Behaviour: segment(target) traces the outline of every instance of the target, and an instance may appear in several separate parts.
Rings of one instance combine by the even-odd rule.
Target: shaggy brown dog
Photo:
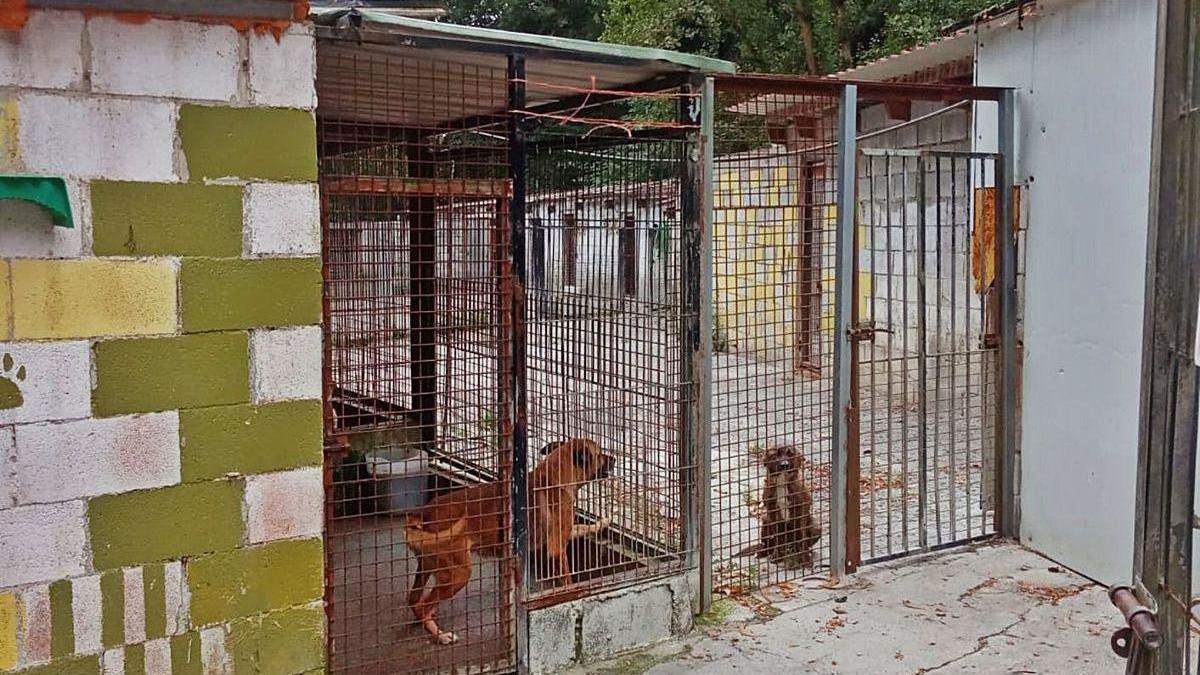
[[[469,581],[472,573],[471,554],[502,558],[512,545],[507,539],[506,506],[509,498],[508,485],[500,482],[490,482],[443,494],[406,518],[407,545],[418,555],[418,566],[408,598],[409,605],[418,621],[440,644],[451,644],[458,639],[456,634],[439,628],[435,616],[438,605],[458,593]],[[604,519],[593,525],[576,525],[574,521],[576,496],[580,487],[588,481],[608,477],[615,463],[614,458],[589,439],[570,439],[549,444],[541,451],[545,458],[530,474],[530,548],[544,551],[552,563],[558,567],[557,583],[568,584],[571,580],[566,548],[570,539],[601,532],[609,524]],[[432,575],[436,584],[427,590],[426,583]]]

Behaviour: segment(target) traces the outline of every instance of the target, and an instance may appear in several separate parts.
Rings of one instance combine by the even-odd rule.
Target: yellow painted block
[[[822,314],[820,325],[820,330],[826,332],[834,330],[835,324],[835,316],[833,310],[831,309]]]
[[[783,216],[782,218],[784,223],[794,224],[798,224],[800,219],[798,207],[792,206],[783,208]]]
[[[20,149],[20,115],[18,103],[15,97],[0,101],[0,171],[10,173],[19,171],[22,167],[22,157]]]
[[[9,262],[5,261],[0,261],[0,339],[7,340],[11,339],[12,335],[12,314],[11,291]]]
[[[787,167],[780,166],[775,168],[773,173],[774,175],[774,182],[779,185],[787,185],[789,178]]]
[[[761,170],[751,170],[749,173],[749,182],[751,187],[756,191],[757,191],[763,187],[762,174]]]
[[[870,318],[871,301],[872,293],[872,283],[873,277],[870,272],[863,272],[859,271],[859,317],[865,320]]]
[[[70,338],[164,334],[175,332],[177,327],[176,278],[173,266],[166,260],[150,261],[94,260],[15,260],[11,262],[13,332],[15,339]]]
[[[20,606],[17,596],[12,593],[0,593],[0,670],[6,671],[15,668],[18,656],[18,647],[17,638],[21,623],[20,612]]]

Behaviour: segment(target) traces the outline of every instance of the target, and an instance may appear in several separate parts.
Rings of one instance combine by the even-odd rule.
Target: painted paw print
[[[11,354],[5,353],[2,358],[3,372],[0,372],[0,411],[20,407],[24,402],[23,395],[20,388],[20,383],[24,382],[26,375],[26,367],[20,366],[14,373],[13,368],[15,364]]]

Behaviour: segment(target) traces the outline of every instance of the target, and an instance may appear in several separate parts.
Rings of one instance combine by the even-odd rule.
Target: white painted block
[[[51,657],[51,615],[49,593],[49,586],[40,585],[24,589],[20,594],[20,602],[23,608],[22,636],[18,663],[24,666],[48,662]]]
[[[20,404],[0,411],[0,425],[22,423],[87,418],[90,414],[90,349],[88,341],[0,343],[0,388],[19,391]]]
[[[102,675],[124,675],[124,648],[116,648],[104,652],[102,659]]]
[[[170,643],[169,639],[163,638],[147,642],[144,647],[145,671],[146,675],[171,675],[172,669]]]
[[[255,330],[251,332],[250,349],[250,360],[253,402],[258,403],[288,400],[321,398],[321,329],[318,325],[301,327],[270,330]]]
[[[278,42],[271,34],[249,34],[249,82],[251,101],[254,105],[311,109],[315,107],[315,75],[316,71],[315,42],[311,29],[306,26],[295,26],[287,31]]]
[[[250,255],[257,256],[280,255],[319,255],[321,251],[320,210],[316,184],[256,183],[248,186],[246,190],[245,218],[246,246]]]
[[[12,427],[0,429],[0,511],[15,505],[12,488],[15,479],[11,470],[14,460],[15,446],[14,435]]]
[[[241,64],[238,33],[231,26],[215,24],[210,25],[184,21],[152,20],[137,24],[106,16],[90,19],[92,89],[97,92],[221,101],[232,101],[237,95],[238,72]]]
[[[100,652],[102,648],[102,599],[99,575],[79,577],[72,580],[72,605],[75,642],[75,651],[79,654],[92,654]]]
[[[74,258],[83,256],[84,233],[90,230],[90,195],[83,181],[68,179],[66,182],[74,220],[74,228],[67,228],[55,226],[49,213],[38,205],[21,201],[0,201],[0,249],[8,258]]]
[[[22,31],[0,31],[0,86],[11,86],[58,89],[76,89],[82,84],[83,74],[82,32],[84,25],[83,15],[78,12],[48,11],[32,11]]]
[[[164,586],[166,621],[166,631],[168,635],[176,635],[187,631],[187,615],[186,592],[183,581],[182,564],[178,561],[172,561],[165,564],[164,569]]]
[[[217,626],[200,631],[201,645],[201,662],[204,675],[224,675],[232,672],[232,663],[227,650],[226,641],[226,631],[224,626]]]
[[[318,466],[289,471],[247,477],[245,490],[246,508],[246,527],[248,542],[252,544],[298,537],[319,536],[322,528],[324,495],[322,471]]]
[[[63,503],[17,507],[0,511],[0,551],[0,588],[49,581],[84,574],[87,561],[86,546],[85,503],[81,500]]]
[[[124,617],[124,639],[127,644],[139,643],[145,641],[145,611],[144,578],[141,566],[123,569]]]
[[[177,484],[180,480],[179,435],[178,412],[172,412],[17,426],[16,431],[15,492],[19,504],[44,503]]]
[[[71,96],[42,93],[23,93],[18,98],[20,160],[28,173],[117,180],[174,181],[174,141],[176,106],[172,102]]]

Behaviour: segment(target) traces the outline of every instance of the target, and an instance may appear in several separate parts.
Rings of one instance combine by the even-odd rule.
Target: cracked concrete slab
[[[1119,614],[1109,605],[1104,589],[1037,554],[1013,544],[983,544],[866,567],[837,588],[825,588],[818,579],[763,590],[734,604],[726,598],[710,620],[698,619],[698,630],[683,641],[674,641],[615,660],[570,671],[574,673],[611,674],[649,673],[655,675],[780,672],[897,674],[948,673],[1082,673],[1121,672],[1124,663],[1109,650],[1109,635],[1120,623]]]

